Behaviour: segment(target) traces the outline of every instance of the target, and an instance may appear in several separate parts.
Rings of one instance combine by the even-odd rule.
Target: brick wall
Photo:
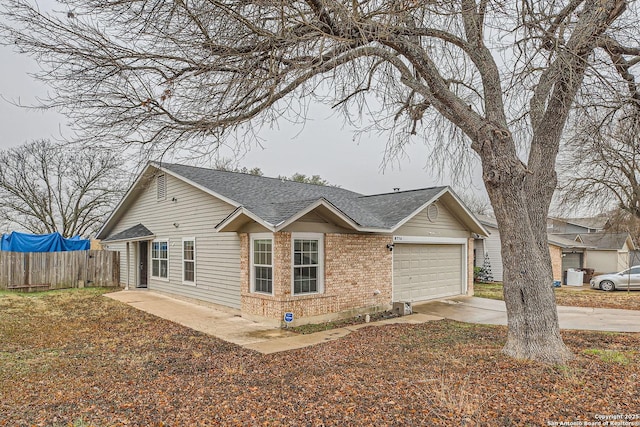
[[[549,245],[550,256],[552,262],[553,280],[556,281],[562,280],[562,250],[560,247],[553,245]]]
[[[358,307],[370,307],[392,302],[392,255],[385,245],[391,243],[391,236],[358,235],[348,234],[326,234],[325,239],[326,256],[325,271],[325,280],[327,293],[337,296],[337,306],[340,311]]]
[[[385,246],[392,241],[390,236],[347,234],[324,234],[324,292],[317,294],[296,296],[292,295],[292,269],[291,254],[292,234],[288,232],[274,233],[274,262],[273,295],[254,294],[250,292],[250,240],[248,234],[241,234],[241,310],[246,317],[280,321],[286,312],[294,312],[295,324],[302,324],[308,321],[316,321],[322,318],[333,318],[350,315],[360,311],[377,311],[389,308],[391,300],[392,262],[391,252]]]

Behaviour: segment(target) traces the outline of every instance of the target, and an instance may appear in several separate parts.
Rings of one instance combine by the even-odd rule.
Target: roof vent
[[[434,222],[437,220],[439,212],[438,206],[434,203],[427,207],[427,217],[430,222]]]
[[[166,176],[163,174],[161,174],[156,177],[156,196],[158,201],[163,200],[165,200],[166,196]]]

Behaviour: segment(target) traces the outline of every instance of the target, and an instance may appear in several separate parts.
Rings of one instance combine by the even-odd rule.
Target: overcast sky
[[[331,110],[323,106],[316,106],[311,109],[309,120],[304,127],[281,123],[278,129],[269,130],[261,133],[263,149],[255,145],[240,161],[240,166],[261,168],[266,176],[291,175],[297,172],[309,175],[319,175],[333,184],[365,194],[390,192],[396,187],[407,190],[439,185],[450,185],[454,182],[450,176],[439,179],[428,158],[428,149],[424,145],[416,144],[408,148],[407,157],[382,168],[386,139],[380,135],[354,142],[354,129],[342,127],[339,117],[332,117]],[[28,75],[37,69],[37,64],[29,57],[15,53],[9,48],[0,46],[0,147],[4,149],[37,139],[52,138],[70,133],[65,124],[65,117],[53,111],[37,111],[12,105],[11,102],[32,105],[37,104],[37,98],[46,96],[48,88]],[[480,178],[480,172],[476,171],[473,178],[474,186],[465,190],[470,193],[484,193]],[[223,157],[230,157],[230,153],[224,153]]]

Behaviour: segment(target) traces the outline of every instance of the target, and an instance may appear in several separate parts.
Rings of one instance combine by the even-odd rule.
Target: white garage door
[[[396,244],[393,253],[393,301],[400,301],[413,302],[458,295],[464,293],[464,285],[463,274],[464,270],[463,257],[464,245],[448,244]]]

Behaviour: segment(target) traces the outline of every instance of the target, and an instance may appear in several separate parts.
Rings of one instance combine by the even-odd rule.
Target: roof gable
[[[582,242],[587,245],[592,246],[600,250],[621,250],[625,248],[625,243],[629,249],[635,249],[629,233],[617,233],[601,232],[599,233],[584,233],[579,235]]]

